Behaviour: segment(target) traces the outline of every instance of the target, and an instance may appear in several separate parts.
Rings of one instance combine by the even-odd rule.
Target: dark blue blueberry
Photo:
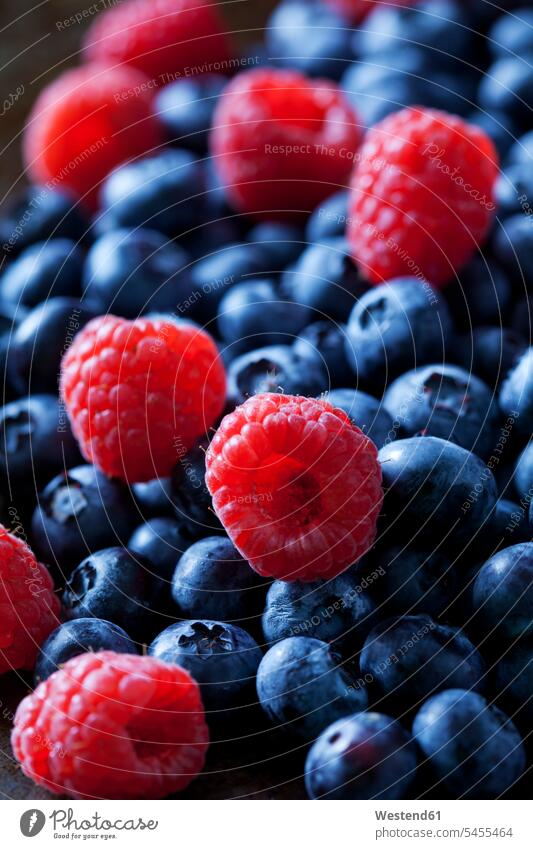
[[[533,106],[533,68],[527,56],[523,57],[508,57],[502,58],[495,62],[481,78],[478,96],[479,107],[489,112],[504,112],[524,130],[529,128],[531,110]]]
[[[173,503],[171,497],[171,482],[170,478],[157,478],[146,482],[133,484],[132,487],[132,493],[138,509],[140,519],[144,520],[166,516],[174,516]]]
[[[509,648],[505,653],[499,656],[495,671],[494,682],[494,691],[496,699],[512,714],[515,723],[524,728],[524,732],[529,735],[533,718],[533,644],[529,641],[521,641]]]
[[[379,448],[396,438],[393,420],[380,401],[360,390],[343,388],[331,390],[325,398],[329,403],[345,412],[356,426],[363,430],[366,435],[370,437],[375,444]]]
[[[531,203],[533,199],[533,178],[531,174],[531,168],[523,165],[512,165],[501,172],[495,186],[495,200],[500,218],[504,219],[522,213],[526,215],[533,215],[533,210]]]
[[[83,279],[85,294],[95,302],[103,313],[111,312],[129,318],[137,318],[141,313],[174,310],[179,302],[188,296],[191,287],[188,255],[181,247],[154,230],[141,228],[132,232],[124,229],[113,230],[97,240],[89,251],[84,268]]]
[[[102,187],[101,195],[102,215],[106,227],[125,228],[143,226],[154,229],[169,236],[179,236],[201,221],[203,212],[203,172],[199,160],[189,151],[168,149],[152,157],[146,157],[119,167],[108,176]]]
[[[515,11],[512,15],[503,13],[497,20],[489,32],[489,45],[491,52],[496,58],[509,55],[522,56],[529,52],[533,52],[533,8],[523,8]]]
[[[486,132],[493,142],[499,154],[502,159],[506,156],[513,145],[519,133],[516,123],[512,120],[510,116],[503,112],[494,112],[488,113],[481,109],[477,109],[468,115],[469,122],[474,124]]]
[[[471,334],[463,336],[457,338],[456,353],[456,359],[467,372],[472,372],[492,387],[496,386],[504,379],[526,349],[526,344],[523,337],[512,328],[492,326],[494,327],[477,327]]]
[[[326,241],[336,237],[343,237],[345,233],[348,219],[349,191],[343,190],[333,194],[326,199],[317,207],[308,220],[305,233],[307,242],[312,243]]]
[[[429,365],[407,372],[395,380],[386,391],[383,401],[385,408],[399,427],[399,435],[404,436],[433,436],[449,440],[483,457],[490,455],[498,441],[499,410],[489,387],[471,373],[456,366]]]
[[[530,166],[533,159],[533,129],[517,139],[509,150],[507,161],[507,166],[518,165]]]
[[[342,666],[339,659],[326,642],[309,637],[298,636],[285,638],[270,648],[262,659],[257,672],[257,692],[261,706],[270,720],[284,732],[307,742],[311,742],[331,723],[356,711],[367,709],[368,700],[365,687],[354,679]]]
[[[34,675],[36,684],[48,678],[70,659],[86,652],[95,652],[105,650],[120,653],[137,654],[137,649],[135,644],[123,629],[107,620],[95,618],[79,618],[62,624],[54,630],[42,645],[36,662]]]
[[[393,441],[380,450],[379,457],[382,469],[385,498],[383,513],[387,518],[390,531],[396,536],[407,536],[417,546],[428,538],[434,546],[438,540],[445,538],[450,545],[474,538],[493,510],[497,499],[497,488],[493,475],[480,458],[454,443],[436,437],[412,438]]]
[[[526,296],[519,297],[513,310],[510,324],[512,329],[525,339],[531,339],[533,328],[532,322],[533,310],[533,293]]]
[[[261,222],[253,227],[246,236],[249,242],[261,245],[269,252],[273,268],[277,265],[277,270],[281,271],[289,264],[296,261],[305,246],[304,233],[299,227],[279,222]]]
[[[205,221],[195,227],[180,241],[194,260],[199,261],[210,256],[215,252],[239,241],[243,235],[242,228],[239,224],[238,217],[212,218],[208,214]]]
[[[306,248],[294,266],[285,270],[282,280],[282,289],[289,298],[316,311],[313,320],[326,319],[345,321],[356,300],[368,288],[361,279],[344,238],[335,238],[321,244],[313,244]]]
[[[497,634],[510,641],[523,637],[533,635],[533,542],[517,544],[498,552],[485,563],[478,573],[472,590],[472,601],[478,629],[483,636],[493,636]]]
[[[293,350],[300,357],[305,359],[307,357],[313,360],[318,360],[327,371],[329,384],[334,387],[344,386],[352,381],[353,377],[351,369],[348,364],[345,352],[345,327],[333,322],[324,320],[314,322],[303,329],[293,343]]]
[[[235,404],[239,404],[252,395],[267,392],[282,392],[295,395],[316,396],[330,388],[327,373],[320,360],[299,357],[289,345],[277,345],[262,348],[243,354],[232,361],[228,370],[228,398]]]
[[[459,327],[467,329],[480,325],[501,324],[508,311],[512,293],[510,281],[503,269],[496,263],[481,256],[476,256],[460,273],[458,280],[452,282],[446,289],[446,299],[451,311],[455,324]]]
[[[179,559],[191,544],[190,536],[182,524],[175,520],[167,517],[156,517],[138,526],[130,538],[127,547],[133,554],[144,559],[150,563],[154,572],[165,581],[170,583]]]
[[[396,712],[406,709],[417,708],[422,701],[436,691],[456,687],[482,689],[486,672],[484,660],[473,644],[460,629],[438,623],[426,613],[386,619],[371,631],[366,640],[360,658],[361,673],[365,676],[370,676],[374,686]]]
[[[433,617],[446,615],[447,609],[455,599],[459,585],[455,567],[451,558],[438,549],[417,549],[407,546],[397,545],[376,554],[376,562],[384,573],[376,583],[376,591],[390,613],[399,614],[411,614],[426,613]]]
[[[227,81],[224,76],[213,74],[205,74],[196,78],[180,79],[160,89],[156,95],[154,102],[154,110],[163,126],[169,140],[202,153],[207,150],[208,136],[218,98]]]
[[[447,305],[429,285],[414,278],[401,278],[373,288],[363,295],[354,306],[350,315],[347,327],[346,355],[358,379],[372,394],[380,393],[385,383],[416,365],[442,360],[446,340],[452,330]]]
[[[149,564],[125,549],[117,546],[94,552],[81,562],[71,575],[66,585],[62,598],[64,617],[69,620],[90,617],[107,620],[128,631],[137,640],[147,642],[157,631],[157,611],[156,606],[161,587]]]
[[[100,311],[88,302],[67,298],[58,298],[54,297],[34,308],[20,324],[13,335],[8,353],[7,364],[9,374],[14,386],[21,394],[25,392],[57,394],[61,359],[75,335],[87,322],[98,315]]]
[[[325,730],[310,749],[305,766],[305,782],[308,795],[312,799],[362,800],[407,798],[417,770],[417,757],[416,748],[410,734],[395,720],[382,714],[371,712],[357,714],[337,721]]]
[[[413,735],[427,760],[429,766],[435,777],[442,782],[453,798],[488,799],[497,798],[518,780],[525,767],[526,761],[522,738],[509,718],[500,710],[478,693],[463,689],[449,689],[432,697],[422,706],[413,723]]]
[[[310,583],[274,581],[268,591],[266,605],[262,620],[263,632],[267,641],[273,643],[290,636],[303,636],[312,637],[335,645],[340,650],[344,647],[352,654],[359,648],[374,623],[375,617],[375,605],[366,589],[373,582],[349,570],[331,581]]]
[[[516,419],[514,423],[514,429],[517,435],[528,439],[533,431],[533,347],[530,347],[520,358],[518,362],[509,373],[502,386],[499,398],[500,407],[504,415]]]
[[[66,238],[77,242],[83,239],[87,231],[89,224],[84,211],[73,196],[63,189],[51,189],[42,185],[32,185],[21,192],[8,206],[0,222],[0,245],[7,255],[15,255],[30,245],[53,238]]]
[[[217,321],[219,333],[224,342],[229,346],[232,354],[268,345],[283,344],[291,344],[294,338],[310,320],[310,310],[304,305],[292,302],[279,294],[270,280],[254,280],[235,284],[226,292],[219,304]]]
[[[83,251],[72,241],[65,239],[52,239],[47,242],[40,242],[27,247],[12,264],[8,266],[0,280],[0,295],[3,301],[16,305],[22,304],[31,308],[52,296],[69,296],[76,297],[81,294],[81,277],[84,258]]]
[[[513,481],[516,492],[521,499],[531,500],[533,497],[533,441],[531,441],[521,453],[516,463],[513,477]]]
[[[238,622],[250,631],[263,608],[265,591],[249,564],[238,552],[227,537],[215,536],[205,538],[191,545],[179,559],[173,575],[171,593],[181,615],[185,618],[193,618],[199,616],[210,618],[218,615],[226,622]]]
[[[148,649],[148,654],[168,663],[175,663],[185,668],[200,685],[203,702],[208,712],[216,712],[245,706],[254,702],[253,687],[257,670],[263,654],[256,642],[248,633],[238,626],[214,620],[184,620],[167,628],[158,635]]]
[[[171,481],[171,497],[175,515],[179,522],[183,524],[194,539],[200,538],[222,532],[222,527],[213,509],[211,496],[205,482],[205,455],[206,447],[202,445],[193,449],[182,457],[173,470]]]
[[[493,236],[493,250],[496,257],[505,268],[517,287],[533,290],[533,229],[531,216],[520,213],[512,216],[497,224]]]
[[[531,539],[528,512],[530,499],[525,500],[523,505],[503,498],[499,498],[493,512],[488,530],[489,538],[485,540],[489,554],[493,554],[496,550],[507,547],[514,543],[526,542]]]
[[[115,544],[126,544],[138,520],[135,514],[127,488],[118,481],[110,480],[93,466],[83,465],[60,474],[49,483],[39,497],[38,504],[32,519],[32,537],[34,546],[41,558],[50,565],[57,565],[62,572],[67,572],[90,553]]]

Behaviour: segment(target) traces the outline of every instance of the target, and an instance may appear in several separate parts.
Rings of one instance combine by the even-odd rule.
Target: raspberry
[[[224,418],[208,449],[206,481],[217,514],[236,547],[259,574],[287,580],[308,581],[333,578],[359,559],[368,549],[374,540],[378,515],[382,504],[381,473],[374,444],[340,411],[322,400],[276,394],[260,394],[252,397]]]
[[[216,4],[213,0],[130,0],[99,15],[86,36],[84,46],[86,56],[91,60],[103,60],[113,63],[129,63],[142,71],[157,84],[163,85],[182,76],[222,70],[228,66],[232,53],[232,46]]]
[[[199,687],[183,668],[154,658],[105,651],[82,654],[72,659],[38,686],[36,690],[21,702],[15,716],[12,738],[13,751],[25,774],[54,793],[80,798],[159,798],[184,789],[203,767],[209,739]]]
[[[335,11],[337,11],[350,21],[354,23],[360,21],[367,16],[374,7],[381,5],[400,5],[404,7],[409,5],[413,5],[419,0],[326,0],[327,4]]]
[[[8,532],[4,526],[0,525],[0,674],[13,669],[32,669],[40,647],[46,638],[58,625],[59,602],[53,591],[53,584],[50,574],[44,566],[38,562],[27,544],[21,539]]]
[[[135,69],[126,67],[111,67],[95,63],[65,72],[42,91],[34,105],[26,126],[23,143],[25,164],[31,177],[36,182],[65,186],[94,206],[100,183],[115,166],[145,153],[162,143],[162,132],[150,105],[152,94],[146,86],[146,78]]]
[[[313,210],[325,197],[346,184],[362,137],[362,130],[357,116],[336,85],[330,81],[312,80],[295,71],[264,69],[254,69],[240,74],[228,85],[221,96],[215,112],[211,137],[211,146],[217,168],[231,200],[238,209],[267,219],[298,217]]]
[[[377,283],[408,275],[423,277],[435,286],[445,284],[473,255],[488,233],[494,212],[493,190],[498,171],[498,158],[492,142],[483,131],[454,116],[433,109],[407,108],[391,115],[370,130],[361,149],[359,160],[353,175],[348,234],[354,258],[369,281]]]
[[[215,422],[225,404],[225,372],[214,342],[208,334],[193,324],[157,318],[130,321],[113,316],[95,318],[77,335],[63,359],[60,386],[74,433],[86,458],[109,476],[115,476],[133,483],[168,475],[175,464]]]

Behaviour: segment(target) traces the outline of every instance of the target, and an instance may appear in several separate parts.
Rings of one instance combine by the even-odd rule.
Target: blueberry
[[[338,237],[344,236],[348,220],[349,191],[343,190],[331,195],[322,202],[320,206],[316,208],[308,220],[305,233],[307,242],[311,243],[325,241]]]
[[[254,280],[235,284],[226,292],[219,304],[217,322],[220,335],[226,344],[230,346],[232,353],[252,349],[263,345],[290,344],[295,336],[310,320],[310,310],[305,306],[286,299],[279,295],[270,280]]]
[[[500,710],[478,693],[462,689],[449,689],[432,697],[422,706],[413,723],[413,735],[436,778],[441,781],[453,798],[465,798],[478,799],[497,798],[517,781],[525,767],[525,756],[522,739],[510,719]]]
[[[34,675],[36,684],[48,678],[70,659],[86,652],[93,652],[105,650],[121,653],[137,654],[137,649],[135,644],[123,629],[107,620],[95,618],[79,618],[64,623],[54,630],[41,646],[36,662]]]
[[[415,778],[417,767],[416,749],[410,734],[394,719],[379,713],[361,713],[339,720],[327,728],[310,749],[305,766],[305,780],[307,792],[311,799],[369,800],[374,799],[406,799]]]
[[[366,709],[368,702],[365,686],[359,685],[341,665],[339,659],[325,642],[309,637],[298,636],[285,638],[270,648],[262,659],[257,672],[257,691],[260,703],[268,718],[286,733],[310,743],[332,722],[355,711]]]
[[[117,543],[126,543],[136,524],[136,519],[127,488],[118,481],[110,480],[93,466],[83,465],[58,475],[47,485],[39,497],[37,506],[32,519],[32,536],[34,546],[40,557],[49,564],[57,564],[61,570],[67,572],[90,553]]]
[[[515,419],[514,428],[517,435],[528,439],[533,431],[533,347],[530,347],[521,357],[515,366],[509,373],[502,386],[499,398],[500,407],[504,415]]]
[[[420,702],[436,691],[454,687],[482,689],[485,675],[485,664],[479,652],[463,632],[457,628],[439,624],[426,613],[386,619],[370,632],[363,647],[360,659],[361,671],[364,676],[371,677],[374,686],[395,711],[416,708]]]
[[[181,300],[190,293],[190,273],[188,269],[189,257],[183,249],[156,231],[142,228],[133,232],[123,229],[112,230],[98,239],[89,251],[84,268],[83,279],[85,292],[98,306],[102,313],[109,311],[128,318],[135,318],[146,312],[171,312]]]
[[[308,357],[319,361],[327,371],[329,384],[335,387],[343,386],[352,381],[352,373],[347,361],[345,353],[345,327],[326,320],[314,322],[303,329],[293,343],[293,350],[299,357],[304,358]]]
[[[509,648],[498,660],[495,671],[494,682],[494,689],[497,700],[512,712],[513,720],[529,735],[533,718],[533,647],[531,641],[521,641]]]
[[[169,477],[166,478],[157,478],[146,482],[133,484],[131,490],[141,518],[145,520],[164,516],[171,517],[174,515],[173,504],[171,497],[171,481]]]
[[[493,112],[489,113],[477,108],[476,110],[470,113],[468,117],[469,122],[474,124],[486,132],[493,142],[499,154],[502,159],[506,156],[513,145],[519,133],[516,123],[512,120],[510,116],[503,112]]]
[[[206,213],[206,219],[189,232],[180,241],[195,261],[203,260],[221,249],[225,248],[229,244],[238,242],[243,235],[237,216],[220,218],[213,217],[218,213]],[[184,308],[191,309],[186,304]]]
[[[156,517],[138,526],[130,538],[127,547],[133,554],[149,562],[154,572],[165,581],[170,583],[179,559],[192,543],[190,537],[184,526],[177,521],[167,517]]]
[[[530,339],[532,335],[533,298],[533,293],[527,296],[519,297],[512,314],[510,325],[512,329],[525,339]]]
[[[282,289],[289,298],[314,310],[316,320],[323,318],[345,321],[356,300],[367,287],[362,281],[344,238],[335,238],[321,244],[312,244],[304,250],[295,265],[285,270],[282,279]]]
[[[231,362],[228,371],[228,397],[235,404],[240,404],[248,397],[255,394],[267,392],[283,392],[287,394],[314,396],[318,395],[330,388],[327,373],[320,361],[299,357],[289,345],[276,345],[257,349],[241,355]]]
[[[528,129],[531,111],[533,107],[533,68],[527,57],[508,57],[502,58],[495,62],[482,77],[478,94],[478,102],[480,107],[488,112],[504,112],[523,129]]]
[[[14,386],[21,394],[27,392],[57,394],[61,358],[77,332],[90,320],[98,315],[98,310],[91,304],[73,299],[54,297],[34,308],[20,324],[13,335],[9,348],[7,362],[8,371]]]
[[[65,239],[52,239],[47,242],[40,242],[27,247],[7,269],[0,279],[0,294],[3,301],[16,305],[22,304],[31,308],[52,296],[69,296],[76,297],[81,294],[81,277],[84,255],[81,249],[72,241]]]
[[[133,637],[143,642],[157,631],[157,617],[156,600],[160,592],[160,584],[147,561],[142,560],[121,547],[116,546],[92,553],[73,571],[65,587],[62,599],[64,616],[68,620],[90,617],[107,620],[129,631]]]
[[[107,228],[149,227],[171,237],[180,235],[201,221],[203,213],[203,172],[199,160],[189,151],[168,149],[152,157],[146,157],[119,167],[106,178],[101,191],[102,216]]]
[[[525,286],[529,290],[533,288],[533,232],[532,221],[528,215],[518,214],[507,218],[496,227],[493,239],[493,248],[495,256],[505,268],[516,285]]]
[[[345,647],[352,655],[361,644],[374,623],[375,615],[375,605],[365,587],[369,583],[350,570],[330,581],[309,583],[274,581],[268,590],[266,605],[262,620],[263,632],[267,641],[273,643],[290,636],[306,636],[334,644],[340,651]]]
[[[384,573],[376,585],[381,600],[391,614],[413,614],[426,613],[433,617],[445,615],[456,597],[459,586],[456,570],[451,558],[438,549],[422,549],[397,545],[376,554],[376,561]]]
[[[499,412],[491,391],[483,382],[463,369],[453,366],[430,365],[407,372],[392,383],[386,391],[383,401],[386,410],[399,425],[400,436],[434,436],[449,440],[483,457],[488,456],[497,443]]]
[[[262,654],[258,645],[248,633],[238,626],[213,620],[184,620],[167,628],[158,635],[149,647],[148,654],[166,662],[178,664],[187,670],[200,685],[203,701],[207,711],[216,712],[245,706],[253,701],[253,685]]]
[[[394,441],[380,450],[379,457],[381,463],[385,493],[384,515],[389,518],[391,531],[396,535],[407,535],[413,544],[418,545],[428,538],[435,544],[437,539],[445,538],[449,544],[459,544],[465,540],[471,540],[487,520],[497,500],[497,489],[493,475],[480,458],[460,446],[436,437],[413,438]]]
[[[533,158],[533,129],[517,139],[509,150],[507,161],[507,166],[518,165],[522,165],[529,167]]]
[[[526,343],[519,333],[508,327],[494,327],[477,327],[471,334],[458,338],[457,351],[457,358],[463,368],[485,381],[491,387],[497,386],[509,373],[526,349]]]
[[[54,238],[65,238],[77,242],[83,239],[88,229],[88,221],[82,208],[75,198],[62,188],[51,189],[42,185],[33,185],[23,190],[8,206],[0,222],[0,244],[7,255],[15,255],[30,245]]]
[[[477,574],[472,592],[472,602],[478,629],[481,634],[491,636],[499,635],[506,640],[512,641],[522,637],[533,635],[533,542],[517,544],[498,552],[485,563]]]
[[[446,298],[456,325],[462,328],[469,329],[473,326],[496,324],[502,325],[502,317],[506,317],[512,294],[510,281],[504,270],[495,262],[491,260],[487,261],[483,256],[476,256],[460,273],[458,280],[451,283],[446,290]]]
[[[523,165],[512,165],[501,172],[495,186],[495,200],[500,218],[504,219],[522,213],[526,215],[531,214],[531,208],[529,198],[533,198],[533,180],[530,168]]]
[[[179,79],[160,89],[156,95],[154,102],[154,109],[170,141],[175,142],[202,154],[207,150],[209,132],[218,98],[227,81],[224,76],[213,74],[205,74],[197,78]]]
[[[194,539],[203,537],[222,532],[222,527],[213,509],[211,496],[205,482],[205,446],[201,445],[193,449],[182,457],[173,470],[171,481],[171,498],[176,518],[182,523]]]
[[[430,286],[414,278],[401,278],[373,288],[362,296],[352,309],[347,326],[346,355],[360,382],[372,392],[379,392],[387,380],[395,377],[414,366],[441,359],[446,340],[452,328],[447,307]]]
[[[498,19],[489,32],[490,50],[495,57],[504,56],[511,54],[521,56],[533,50],[533,8],[522,8],[511,14],[502,14]]]
[[[268,250],[274,266],[277,270],[281,271],[288,265],[296,261],[305,246],[304,235],[300,227],[280,222],[261,222],[253,227],[248,233],[247,238],[249,242],[261,245]]]
[[[360,390],[342,388],[335,389],[328,393],[325,399],[334,406],[344,411],[355,425],[361,429],[380,448],[396,437],[393,420],[381,402]]]
[[[521,453],[516,463],[513,478],[514,487],[517,494],[520,498],[529,501],[533,499],[533,441],[531,441]]]
[[[531,538],[527,508],[531,500],[526,500],[524,505],[503,498],[499,498],[492,514],[489,529],[489,538],[485,540],[488,553],[492,554],[500,548],[506,548],[513,543],[528,542]]]

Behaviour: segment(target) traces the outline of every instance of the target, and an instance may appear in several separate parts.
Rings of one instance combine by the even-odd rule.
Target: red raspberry
[[[252,397],[224,418],[208,449],[206,481],[217,514],[234,544],[259,574],[287,580],[310,581],[333,578],[359,559],[373,543],[382,502],[381,473],[374,444],[340,411],[322,400],[276,394],[260,394]]]
[[[370,130],[360,151],[359,160],[353,175],[348,234],[354,256],[365,276],[374,284],[407,275],[421,276],[434,285],[445,284],[469,260],[488,233],[494,212],[493,190],[498,171],[498,158],[492,142],[482,130],[446,113],[431,109],[407,108],[391,115]]]
[[[33,669],[40,646],[48,636],[58,625],[59,601],[53,591],[53,582],[47,569],[37,561],[27,544],[0,525],[0,674],[13,669]]]
[[[113,316],[95,318],[77,335],[63,359],[60,386],[74,433],[86,458],[109,476],[116,476],[132,483],[168,475],[175,464],[213,424],[222,411],[225,401],[225,371],[214,342],[208,334],[193,324],[157,318],[130,321]]]
[[[387,6],[397,5],[406,6],[413,5],[419,0],[326,0],[327,4],[346,18],[352,22],[357,22],[362,20],[374,8],[379,5],[389,5]]]
[[[25,164],[34,182],[65,186],[94,206],[100,183],[113,168],[158,146],[162,140],[162,133],[150,105],[153,93],[147,87],[147,80],[139,71],[128,67],[109,67],[97,63],[67,71],[47,86],[36,100],[26,126],[23,142]]]
[[[85,37],[85,54],[91,60],[105,60],[113,63],[129,63],[142,71],[158,85],[163,85],[181,76],[223,70],[231,65],[229,61],[233,51],[231,42],[214,0],[130,0],[99,15]]]
[[[358,117],[337,86],[330,81],[312,80],[295,71],[266,69],[254,69],[240,74],[227,86],[220,99],[214,116],[211,146],[217,168],[231,200],[238,209],[265,218],[299,217],[313,210],[325,197],[346,184],[352,169],[355,154],[362,138],[362,130]]]
[[[85,653],[70,660],[21,702],[16,713],[12,735],[12,747],[25,775],[54,793],[80,798],[130,799],[159,798],[184,789],[203,768],[209,737],[198,685],[183,668],[153,658],[105,651],[97,653]]]

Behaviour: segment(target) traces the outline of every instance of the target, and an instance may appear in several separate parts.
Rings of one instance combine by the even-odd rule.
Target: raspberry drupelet
[[[105,651],[80,655],[72,659],[38,686],[36,690],[22,701],[16,713],[12,735],[12,749],[26,776],[56,794],[66,794],[74,798],[139,799],[161,798],[184,789],[203,768],[209,737],[198,685],[183,668],[149,657]]]
[[[208,449],[206,464],[206,482],[213,499],[214,509],[236,547],[259,574],[287,580],[310,581],[333,578],[358,560],[369,549],[375,538],[377,520],[382,504],[381,474],[376,447],[342,412],[322,400],[266,393],[252,397],[223,419]]]

